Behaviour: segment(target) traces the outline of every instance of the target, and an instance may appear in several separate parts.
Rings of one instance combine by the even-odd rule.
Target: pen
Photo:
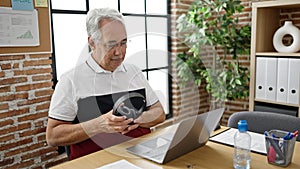
[[[267,131],[265,131],[264,134],[266,137],[265,137],[268,142],[269,140],[269,136]]]
[[[291,136],[291,133],[289,132],[282,138],[285,140],[289,140]]]
[[[270,162],[274,162],[276,159],[276,152],[272,146],[270,146],[268,154],[269,154],[267,157],[268,161]]]
[[[299,131],[297,129],[293,134],[294,137],[297,136]]]
[[[279,159],[284,159],[284,156],[280,148],[276,142],[274,142],[276,141],[272,139],[268,139],[270,144],[271,144],[274,149],[276,153],[281,158]],[[268,132],[264,132],[264,133],[267,138],[271,138],[270,137]]]
[[[286,146],[286,141],[292,139],[291,137],[293,137],[293,133],[292,135],[289,131],[283,138],[284,142],[283,140],[282,151],[285,157],[286,150],[285,152]]]
[[[273,139],[271,140],[274,140],[276,144],[280,145],[279,144],[279,141],[277,137],[276,137],[274,133],[271,133]]]
[[[290,139],[294,139],[292,138],[297,137],[298,133],[298,130],[295,131],[295,132],[291,134]]]

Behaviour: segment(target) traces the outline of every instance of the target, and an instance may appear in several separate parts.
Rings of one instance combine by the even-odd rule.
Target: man
[[[131,137],[138,137],[150,132],[149,128],[162,122],[165,120],[165,114],[161,105],[157,97],[140,70],[134,65],[123,63],[125,57],[127,45],[127,35],[122,15],[113,9],[103,8],[105,9],[94,9],[88,13],[86,22],[88,37],[88,42],[92,52],[86,61],[63,75],[56,86],[50,105],[46,136],[48,144],[52,146],[63,146],[70,145],[70,160],[102,149],[119,143],[126,140]],[[112,109],[118,98],[131,92],[137,92],[145,96],[146,100],[146,108],[142,115],[135,119],[114,115]]]

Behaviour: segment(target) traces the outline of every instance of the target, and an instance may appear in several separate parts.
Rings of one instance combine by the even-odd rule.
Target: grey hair
[[[96,9],[90,10],[87,14],[86,23],[86,27],[88,36],[94,41],[100,40],[102,38],[102,34],[99,28],[100,21],[104,20],[105,19],[109,19],[113,21],[118,21],[125,25],[123,17],[123,15],[116,10],[115,9],[107,8],[98,8]]]

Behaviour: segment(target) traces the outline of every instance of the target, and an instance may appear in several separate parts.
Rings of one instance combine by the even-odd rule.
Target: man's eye
[[[122,47],[123,46],[127,44],[127,41],[124,41],[120,43]]]
[[[107,44],[107,48],[113,48],[118,45],[116,44]]]
[[[122,41],[119,43],[109,43],[105,44],[105,47],[108,49],[112,49],[118,46],[122,47],[126,46],[127,42],[128,41]]]

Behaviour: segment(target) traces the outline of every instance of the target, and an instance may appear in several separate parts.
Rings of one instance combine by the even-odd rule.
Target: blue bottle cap
[[[242,132],[248,131],[248,125],[246,120],[240,120],[238,123],[238,129],[241,133]]]

